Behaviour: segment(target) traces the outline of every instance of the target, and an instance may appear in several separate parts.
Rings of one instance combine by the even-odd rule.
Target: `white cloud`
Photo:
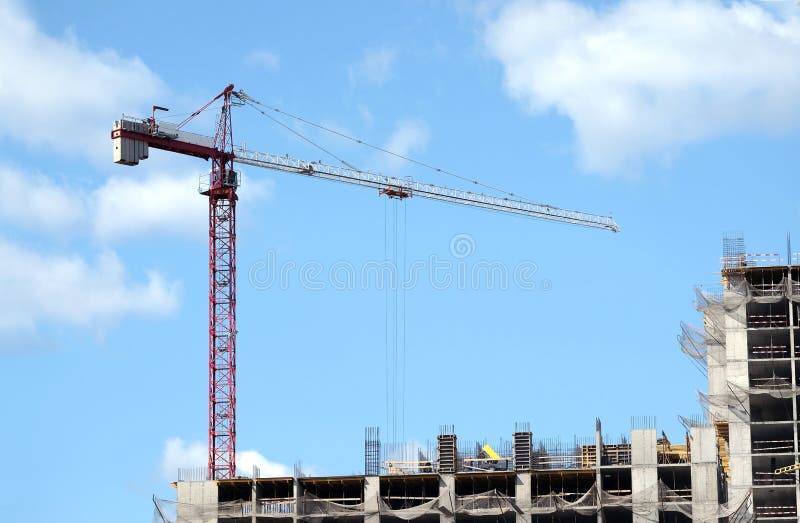
[[[94,193],[95,209],[93,223],[93,232],[99,240],[108,241],[134,236],[141,236],[149,234],[186,236],[197,238],[203,238],[207,236],[208,199],[197,192],[198,180],[196,176],[175,176],[163,174],[155,174],[144,178],[134,177],[111,177]]]
[[[113,120],[123,113],[139,110],[157,101],[157,95],[164,90],[161,80],[138,58],[124,58],[110,50],[96,51],[84,49],[73,37],[55,38],[41,32],[29,15],[13,0],[0,0],[0,48],[3,52],[0,68],[0,135],[6,135],[33,147],[45,146],[71,155],[89,157],[99,161],[110,159],[111,150],[109,134]]]
[[[11,194],[25,194],[26,198],[10,198],[0,208],[0,219],[21,229],[65,236],[77,235],[86,228],[97,241],[108,243],[132,237],[155,236],[171,236],[205,239],[207,234],[208,199],[197,192],[199,173],[181,177],[170,173],[151,173],[141,177],[111,177],[93,191],[58,183],[41,174],[28,174],[6,166],[0,166],[0,185]],[[241,198],[245,203],[265,201],[271,197],[273,184],[271,178],[243,176]]]
[[[293,471],[289,466],[267,460],[265,457],[255,450],[248,450],[237,453],[237,468],[240,475],[252,475],[254,466],[258,467],[260,476],[263,477],[284,477],[293,475]]]
[[[0,208],[0,218],[6,224],[11,223],[25,230],[40,230],[50,233],[65,231],[75,227],[85,220],[86,203],[82,191],[72,190],[66,186],[57,184],[40,174],[24,174],[15,169],[0,166],[0,185],[5,193],[11,195],[24,195],[24,197],[16,197],[5,198]]]
[[[186,442],[182,439],[176,437],[166,441],[162,455],[161,466],[161,473],[163,478],[174,482],[178,468],[197,468],[206,467],[208,462],[207,444],[200,442]],[[252,476],[254,466],[259,467],[260,477],[279,477],[292,476],[293,470],[288,466],[270,461],[254,449],[237,452],[237,475]]]
[[[92,199],[95,203],[93,219],[93,229],[96,237],[102,241],[113,241],[129,237],[140,237],[150,235],[167,235],[203,239],[207,238],[208,199],[198,193],[199,175],[177,176],[170,174],[152,174],[143,178],[118,177],[108,179],[105,184],[96,190]],[[269,178],[254,179],[243,175],[240,199],[246,202],[262,201],[269,198],[272,191],[272,182]]]
[[[112,251],[104,251],[92,263],[77,255],[45,254],[0,238],[0,287],[3,291],[3,299],[0,303],[0,333],[26,333],[35,337],[39,323],[55,322],[72,326],[101,330],[124,315],[152,316],[170,315],[179,307],[180,283],[166,281],[158,272],[149,271],[145,282],[130,282],[122,262]],[[0,342],[0,348],[14,349]]]
[[[487,24],[484,40],[491,54],[503,64],[507,91],[533,112],[555,110],[573,120],[582,164],[588,170],[608,174],[630,172],[644,157],[668,157],[684,145],[739,131],[779,132],[795,124],[800,116],[800,16],[796,13],[783,17],[753,3],[671,0],[639,1],[629,0],[598,8],[559,0],[540,3],[517,2],[503,7]]]
[[[257,168],[253,168],[257,175],[251,175],[243,171],[240,166],[236,168],[241,176],[241,184],[237,193],[241,201],[248,203],[263,202],[268,200],[272,197],[274,190],[274,180],[266,173],[265,169]]]
[[[384,146],[384,148],[400,155],[407,156],[413,153],[424,149],[430,138],[430,132],[428,126],[423,120],[417,119],[407,119],[399,122]]]
[[[363,80],[377,85],[381,85],[387,82],[391,76],[393,66],[397,53],[393,50],[385,47],[380,48],[374,48],[365,50],[364,54],[360,60],[349,68],[349,76],[351,81],[355,82]]]
[[[188,469],[206,467],[208,463],[208,459],[207,444],[199,442],[193,442],[187,443],[182,438],[175,437],[167,440],[162,453],[161,467],[161,473],[163,478],[168,481],[174,481],[177,476],[177,472],[179,468]]]
[[[273,52],[266,50],[257,50],[248,54],[245,58],[245,62],[251,65],[263,67],[267,69],[274,70],[278,69],[280,62],[280,56]]]

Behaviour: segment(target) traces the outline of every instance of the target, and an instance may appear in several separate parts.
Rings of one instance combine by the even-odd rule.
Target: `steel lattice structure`
[[[232,189],[229,195],[209,195],[209,385],[209,477],[220,479],[233,477],[235,472],[236,425],[235,421],[236,399],[236,240],[235,222],[236,208],[236,195]]]
[[[231,110],[230,98],[233,86],[223,92],[223,105],[213,144],[221,154],[212,159],[210,188],[202,193],[209,197],[209,425],[208,471],[209,478],[224,479],[235,477],[236,468],[236,326],[236,210],[238,178],[233,168]]]

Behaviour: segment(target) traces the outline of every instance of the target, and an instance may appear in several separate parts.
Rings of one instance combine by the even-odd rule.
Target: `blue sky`
[[[108,133],[120,113],[145,116],[152,104],[169,106],[173,115],[193,111],[231,82],[262,101],[366,140],[537,201],[602,214],[613,212],[622,232],[613,234],[412,199],[405,203],[406,263],[435,259],[469,269],[487,261],[508,268],[535,265],[534,287],[434,286],[425,273],[405,294],[405,437],[425,442],[446,422],[464,439],[509,438],[515,421],[530,421],[536,437],[590,435],[597,415],[612,436],[629,431],[631,415],[652,415],[674,440],[683,437],[677,416],[700,413],[695,393],[705,380],[676,347],[680,321],[699,322],[692,305],[694,285],[716,286],[722,233],[742,231],[750,252],[784,252],[787,232],[800,237],[794,184],[800,157],[800,13],[794,3],[610,2],[589,6],[563,1],[544,3],[395,2],[211,4],[78,2],[63,10],[46,2],[1,0],[0,10],[0,179],[7,191],[0,211],[0,291],[3,295],[0,350],[5,378],[3,447],[6,451],[0,510],[9,519],[99,521],[112,511],[120,521],[147,521],[152,511],[150,494],[171,498],[175,467],[204,464],[207,420],[207,283],[206,202],[195,190],[205,163],[156,151],[136,169],[112,164]],[[368,190],[245,167],[239,210],[238,442],[241,462],[280,474],[299,460],[315,474],[362,472],[363,427],[386,424],[386,295],[372,284],[339,291],[325,275],[341,264],[358,269],[385,256],[386,224],[394,206]],[[356,166],[459,188],[462,181],[390,159],[294,122],[289,124]],[[334,162],[244,107],[234,114],[235,140],[253,149]],[[309,289],[295,273],[286,286],[260,284],[259,268],[272,259],[277,267],[320,264],[322,290]],[[454,238],[466,239],[470,255],[459,259],[450,249]],[[211,117],[198,120],[193,131],[212,133]]]

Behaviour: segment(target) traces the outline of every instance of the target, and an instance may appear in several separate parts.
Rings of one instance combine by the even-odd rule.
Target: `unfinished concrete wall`
[[[455,497],[456,493],[455,484],[455,476],[452,474],[441,474],[439,477],[439,493],[442,505],[450,514],[441,513],[439,519],[441,523],[455,523]]]
[[[199,523],[216,523],[217,519],[216,507],[218,500],[218,487],[216,481],[181,481],[177,483],[177,519],[180,521],[191,521]]]
[[[298,478],[294,476],[292,484],[292,490],[295,501],[295,509],[293,519],[293,523],[297,523],[302,520],[298,516],[301,506],[301,499],[305,492],[302,484]]]
[[[364,483],[364,510],[365,514],[364,519],[364,523],[380,523],[379,503],[380,489],[379,476],[366,476]]]
[[[631,432],[631,481],[633,517],[633,523],[641,523],[658,521],[658,485],[657,462],[657,438],[655,429],[636,429]]]
[[[258,504],[257,497],[257,484],[254,479],[251,484],[251,523],[257,523]],[[253,478],[257,478],[259,475],[258,470],[255,465],[253,468]]]
[[[746,303],[742,303],[725,316],[726,344],[726,380],[728,412],[724,419],[728,419],[730,436],[729,448],[730,464],[729,499],[739,499],[752,489],[751,435],[749,421],[749,398],[734,394],[737,386],[740,390],[747,390],[749,386],[748,352],[746,324]],[[726,298],[726,304],[742,300],[737,295]]]
[[[596,419],[595,436],[595,485],[598,493],[603,491],[602,463],[603,443],[601,422],[599,418]],[[605,519],[600,496],[598,496],[598,502],[597,523],[603,523]]]
[[[712,341],[707,341],[707,349],[706,362],[708,378],[708,394],[710,402],[708,408],[712,419],[721,420],[727,420],[728,416],[727,397],[730,393],[727,383],[727,354],[726,347]]]
[[[531,493],[531,474],[521,472],[516,474],[515,483],[515,503],[520,508],[523,513],[521,514],[517,514],[517,523],[531,523],[532,517],[529,512],[532,504]]]
[[[702,522],[717,522],[716,515],[719,503],[718,482],[718,473],[719,469],[717,451],[717,442],[715,429],[711,426],[691,427],[691,467],[692,507],[693,521]]]

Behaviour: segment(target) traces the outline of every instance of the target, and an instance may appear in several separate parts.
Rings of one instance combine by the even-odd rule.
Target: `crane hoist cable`
[[[266,112],[260,110],[256,105],[263,107],[269,110],[283,115],[305,124],[338,136],[342,138],[375,150],[439,173],[444,174],[499,193],[528,202],[533,201],[520,195],[506,190],[499,187],[488,184],[430,164],[370,143],[356,137],[351,136],[335,129],[330,128],[324,125],[314,122],[303,117],[264,103],[254,99],[242,91],[238,93],[244,96],[244,102],[263,114],[267,116]]]
[[[392,199],[385,204],[385,232],[384,259],[389,263],[393,274],[386,274],[385,289],[385,367],[387,432],[393,444],[405,439],[406,371],[406,346],[405,293],[404,284],[407,240],[406,225],[407,221],[405,199],[403,199],[403,231],[399,231],[398,208],[399,202]],[[273,122],[351,169],[358,169],[351,164],[282,121],[267,113],[254,104],[258,103],[248,99],[243,102]],[[434,168],[390,151],[371,145],[297,116],[275,110],[281,114],[285,114],[303,122],[401,158],[449,174],[445,171]],[[402,234],[402,253],[398,243]]]
[[[408,209],[405,198],[401,200],[403,207],[403,269],[401,273],[400,284],[401,305],[403,313],[402,317],[403,327],[403,391],[401,410],[402,414],[401,422],[402,431],[401,435],[404,442],[406,439],[406,360],[408,359],[406,347],[406,278],[412,278],[407,273],[408,267],[407,263],[408,259]]]
[[[262,115],[278,125],[284,128],[304,141],[328,155],[347,167],[354,170],[361,170],[338,156],[324,147],[318,144],[298,131],[292,128],[285,123],[273,117],[247,101],[244,102]]]
[[[406,280],[407,241],[406,224],[407,209],[405,199],[386,199],[385,203],[384,260],[388,270],[384,271],[385,325],[386,413],[387,432],[392,445],[405,440],[406,350],[405,294]]]
[[[388,289],[389,283],[384,281],[385,288],[384,293],[385,333],[385,390],[386,408],[385,412],[386,416],[386,432],[389,437],[391,445],[394,443],[392,432],[393,427],[391,414],[392,410],[391,380],[392,376],[391,370],[390,331],[389,327],[390,323],[389,293]],[[388,263],[389,253],[389,232],[388,207],[390,199],[386,198],[384,202],[384,263]],[[386,275],[384,270],[384,278],[390,279]]]
[[[401,257],[398,246],[400,232],[398,228],[398,202],[393,199],[387,199],[385,210],[385,259],[390,265],[391,273],[386,275],[385,290],[386,294],[385,313],[386,400],[387,428],[393,443],[398,442],[398,433],[404,439],[405,401],[405,295],[402,282],[405,271],[405,252],[406,248],[405,219],[405,201],[403,201],[403,215],[404,219],[402,252],[403,268],[399,266]],[[244,101],[265,117],[349,168],[358,170],[351,164],[290,126],[256,107],[250,101]],[[400,303],[399,294],[402,294],[403,311],[399,311]],[[403,327],[402,333],[400,329],[401,320]]]

